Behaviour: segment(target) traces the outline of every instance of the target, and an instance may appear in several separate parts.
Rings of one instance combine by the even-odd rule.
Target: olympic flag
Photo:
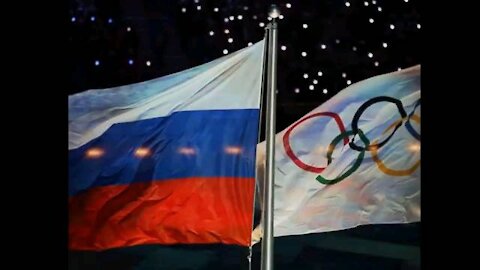
[[[404,70],[375,77],[357,83],[340,92],[328,101],[315,109],[277,135],[276,143],[274,201],[274,236],[280,236],[324,232],[350,228],[365,224],[406,223],[420,221],[420,65]],[[257,167],[258,185],[262,190],[265,155],[265,142],[257,145]],[[254,231],[252,237],[253,242],[258,242],[262,233],[260,224]]]

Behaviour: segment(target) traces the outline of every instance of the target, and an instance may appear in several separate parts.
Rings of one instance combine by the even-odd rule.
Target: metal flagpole
[[[276,76],[277,54],[278,47],[277,40],[277,25],[276,18],[280,15],[280,11],[277,6],[272,5],[269,12],[269,16],[272,17],[272,21],[268,26],[268,45],[267,84],[266,129],[266,170],[264,190],[263,232],[261,263],[261,270],[273,270],[273,242],[274,238],[273,231],[273,208],[274,196],[273,192],[275,167],[274,165],[275,151],[276,101]]]

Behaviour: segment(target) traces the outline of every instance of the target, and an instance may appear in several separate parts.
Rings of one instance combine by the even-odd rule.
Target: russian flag
[[[254,45],[203,65],[171,75],[145,82],[108,89],[86,91],[69,97],[69,248],[73,250],[101,250],[147,244],[207,244],[216,243],[249,246],[251,239],[255,177],[255,154],[258,135],[260,96],[261,90],[264,40]]]

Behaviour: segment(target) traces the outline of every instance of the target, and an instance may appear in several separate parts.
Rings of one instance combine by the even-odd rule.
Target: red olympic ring
[[[331,112],[322,112],[320,113],[315,113],[308,116],[300,120],[289,128],[285,133],[283,137],[283,143],[286,153],[295,164],[299,167],[307,171],[315,173],[320,173],[327,167],[318,167],[306,164],[299,159],[293,152],[289,142],[290,134],[294,128],[303,122],[313,117],[326,116],[332,117],[335,121],[340,130],[340,133],[344,133],[346,130],[344,125],[341,119],[338,114]],[[349,142],[349,136],[346,136],[343,140],[346,146]]]

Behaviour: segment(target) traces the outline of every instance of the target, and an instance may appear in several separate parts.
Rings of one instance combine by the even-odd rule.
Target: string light
[[[113,23],[113,22],[112,18],[109,18],[108,21],[109,24]]]
[[[76,21],[76,17],[72,17],[71,20],[71,22],[75,22]]]
[[[228,18],[224,18],[224,22],[227,23],[229,22],[229,19]]]
[[[377,1],[373,0],[372,3],[374,5],[377,3],[375,2]]]
[[[260,27],[264,27],[265,24],[262,22],[260,23],[259,24]]]
[[[368,6],[369,4],[366,0],[364,3],[365,6]]]
[[[303,28],[306,29],[308,28],[308,25],[307,24],[303,24]]]
[[[328,92],[328,90],[327,89],[323,89],[322,93],[323,91],[323,94],[327,94]]]
[[[403,1],[407,3],[408,1],[409,0],[405,0]]]
[[[186,13],[187,9],[184,7],[181,9],[182,13]]]
[[[146,64],[147,66],[151,66],[151,62],[148,60],[147,59]]]
[[[373,58],[373,53],[369,52],[368,55],[369,58]]]
[[[326,45],[325,44],[321,44],[321,49],[326,49]]]
[[[95,21],[96,17],[95,19],[95,16],[91,16],[90,19],[92,22]]]
[[[216,6],[214,9],[214,12],[218,12],[219,10],[218,6],[217,8]]]
[[[232,43],[233,42],[233,38],[228,38],[228,43]]]
[[[230,33],[229,29],[225,29],[224,32],[225,34],[229,34]]]
[[[338,40],[337,38],[335,41],[336,44],[339,44],[340,42],[339,38]]]
[[[306,79],[310,76],[306,73],[304,73],[303,77]]]
[[[131,31],[131,27],[127,27],[127,32],[130,32]]]
[[[370,23],[374,23],[374,19],[372,18],[370,18],[369,21]]]
[[[346,76],[346,73],[342,73],[342,77],[345,78],[346,78],[347,74]]]
[[[100,61],[99,60],[95,60],[94,63],[95,66],[99,66],[100,65]]]
[[[357,47],[355,46],[353,46],[352,50],[355,51],[357,51]]]
[[[309,89],[312,90],[314,90],[314,85],[309,85]]]
[[[378,11],[381,12],[382,12],[382,8],[380,7],[378,7]]]
[[[285,16],[281,15],[280,14],[279,19],[283,20],[285,18],[283,17]]]
[[[286,3],[286,6],[287,8],[291,8],[291,4],[290,3]]]
[[[249,42],[248,45],[249,46],[253,45],[253,43],[251,42]]]
[[[419,24],[417,24],[417,28],[420,29],[421,29],[421,25]]]
[[[258,18],[256,17],[258,16],[254,15],[251,17],[255,20]]]
[[[382,45],[384,48],[387,48],[388,44],[385,42],[383,42]]]
[[[282,45],[281,48],[282,51],[284,51],[288,48],[284,45]]]
[[[375,62],[374,63],[375,66],[379,66],[379,64],[377,61]]]
[[[242,8],[246,11],[250,8],[247,6],[245,6]]]
[[[322,76],[323,74],[322,70],[321,72],[320,70],[317,74],[318,76]]]
[[[313,82],[313,84],[318,84],[318,80],[314,79]]]
[[[231,21],[232,21],[236,18],[234,16],[230,16],[229,19]]]
[[[199,6],[201,5],[197,6],[197,10],[200,11],[201,10],[201,6]]]
[[[301,54],[304,58],[305,56],[306,58],[307,54],[306,52],[302,52]]]
[[[210,31],[209,34],[211,36],[213,36],[214,35],[214,31]]]
[[[351,84],[351,80],[347,80],[347,85],[350,85]]]
[[[350,3],[349,2],[345,2],[345,5],[348,7],[350,7]]]
[[[243,16],[242,15],[238,15],[237,18],[238,20],[242,20],[243,18]]]
[[[228,54],[228,50],[226,49],[224,49],[223,51],[223,55],[224,53],[225,55]]]
[[[131,59],[129,59],[128,62],[129,65],[133,65],[134,61]]]
[[[391,30],[395,29],[395,26],[392,24],[390,24],[390,28]]]
[[[300,89],[299,88],[295,88],[294,92],[298,94],[300,91]]]

